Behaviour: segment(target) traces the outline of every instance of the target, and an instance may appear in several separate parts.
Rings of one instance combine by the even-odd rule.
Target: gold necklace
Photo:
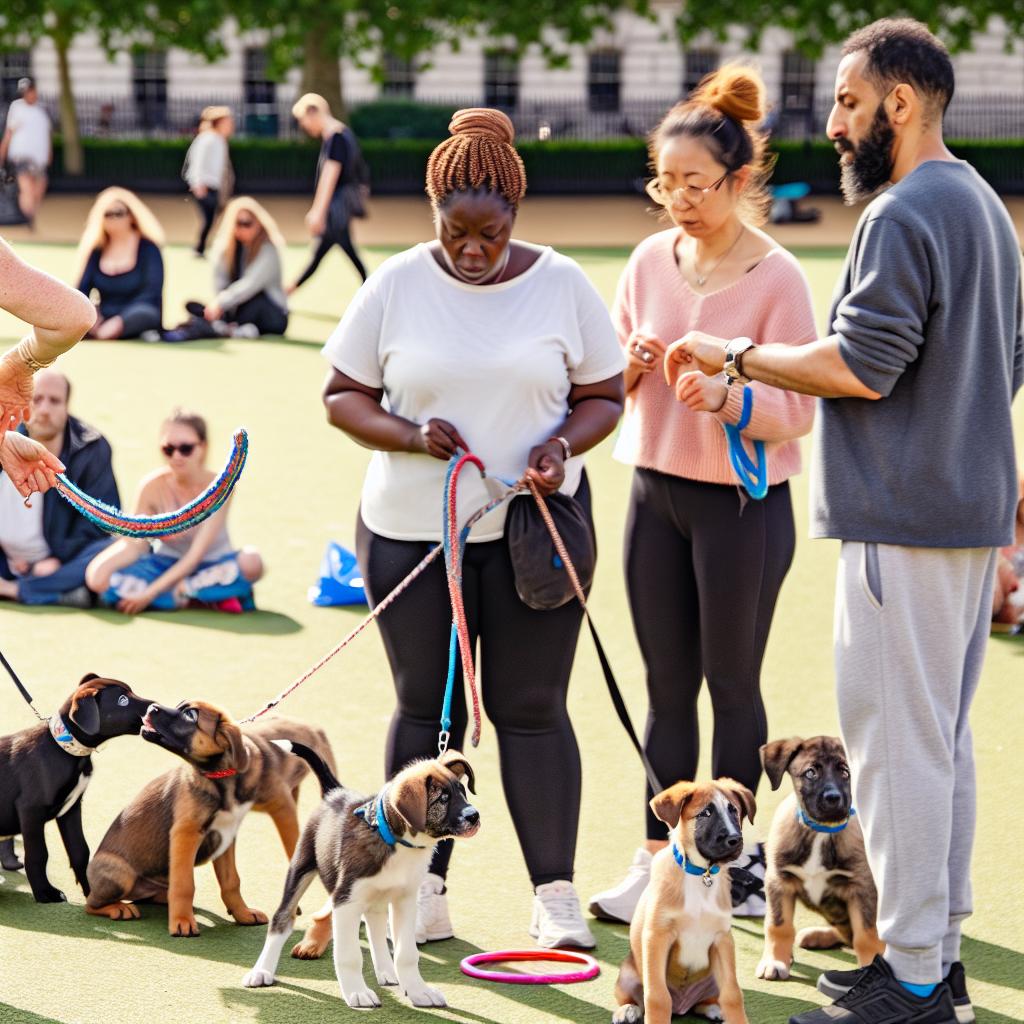
[[[740,230],[736,238],[725,252],[708,272],[704,274],[701,273],[696,261],[696,247],[693,259],[693,267],[698,286],[703,287],[711,276],[734,249],[745,232],[745,228],[741,225]]]

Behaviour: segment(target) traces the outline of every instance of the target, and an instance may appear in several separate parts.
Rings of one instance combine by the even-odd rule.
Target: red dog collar
[[[229,768],[215,771],[203,772],[201,773],[209,779],[218,779],[233,776],[237,774],[236,768]]]

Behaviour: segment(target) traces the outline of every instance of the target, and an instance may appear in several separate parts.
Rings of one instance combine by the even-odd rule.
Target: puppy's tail
[[[325,797],[333,790],[341,788],[341,784],[321,757],[311,748],[297,741],[278,739],[274,739],[273,743],[283,750],[304,760],[310,767],[320,782],[323,797]]]

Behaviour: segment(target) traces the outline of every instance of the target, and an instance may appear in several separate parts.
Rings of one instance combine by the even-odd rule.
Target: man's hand
[[[148,588],[139,594],[129,597],[123,598],[117,602],[116,608],[123,613],[133,615],[143,612],[150,605],[157,595]]]
[[[326,229],[326,214],[311,208],[305,217],[305,222],[311,234],[318,237],[323,235]]]
[[[0,438],[8,430],[14,430],[21,422],[30,420],[33,389],[33,374],[22,358],[16,352],[12,351],[4,355],[0,362]]]
[[[191,188],[193,195],[198,199],[204,199],[208,193],[208,186],[201,184],[196,184]]]
[[[708,376],[714,376],[723,370],[726,359],[725,347],[727,340],[697,331],[690,331],[682,338],[670,345],[664,356],[664,369],[666,381],[670,386],[674,386],[680,374],[689,371],[698,370]]]
[[[56,474],[64,471],[64,464],[41,444],[15,431],[9,430],[0,437],[0,466],[10,477],[20,494],[27,498],[35,492],[44,493],[56,484]]]
[[[528,467],[524,474],[524,480],[529,480],[533,482],[542,496],[546,497],[556,492],[565,480],[564,461],[564,450],[558,441],[548,441],[531,449],[528,458]]]
[[[729,388],[720,376],[706,376],[701,372],[694,370],[680,374],[676,381],[675,388],[676,398],[694,411],[718,412],[726,402]]]

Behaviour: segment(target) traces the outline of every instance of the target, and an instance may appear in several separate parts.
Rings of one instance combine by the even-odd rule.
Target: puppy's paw
[[[259,910],[244,906],[235,910],[230,910],[229,912],[239,925],[251,926],[256,925],[263,925],[267,923],[268,919],[266,914]]]
[[[636,1024],[643,1020],[643,1012],[639,1006],[632,1004],[627,1004],[619,1006],[613,1015],[612,1020],[613,1024]]]
[[[724,1021],[724,1015],[720,1005],[716,1002],[699,1003],[693,1008],[693,1013],[712,1021]]]
[[[379,970],[375,969],[375,975],[378,982],[381,986],[388,987],[393,987],[398,985],[399,983],[396,971],[393,965],[389,965]]]
[[[379,1007],[381,1003],[380,999],[376,993],[364,986],[343,994],[346,1002],[350,1008],[360,1008],[367,1009]]]
[[[51,885],[48,885],[33,893],[36,902],[41,903],[53,903],[66,902],[66,897],[64,893]]]
[[[169,918],[168,930],[171,937],[196,937],[200,934],[198,924],[193,914],[189,914]]]
[[[790,965],[778,960],[776,960],[766,955],[759,961],[756,971],[757,978],[767,980],[785,980],[789,978],[790,974]]]
[[[267,987],[272,986],[275,982],[275,975],[269,971],[253,967],[244,977],[242,981],[243,987],[250,988]]]
[[[128,920],[139,919],[141,915],[137,906],[131,903],[116,902],[97,908],[87,907],[87,912],[99,916],[105,916],[112,920]]]
[[[422,984],[421,987],[406,989],[406,995],[414,1007],[445,1007],[447,1003],[443,993],[439,990]]]
[[[306,938],[294,945],[291,951],[291,957],[298,959],[309,960],[319,959],[323,954],[326,947],[326,943],[322,943]]]
[[[800,948],[809,949],[828,949],[843,945],[843,938],[834,928],[827,926],[807,927],[797,933],[795,941]]]

